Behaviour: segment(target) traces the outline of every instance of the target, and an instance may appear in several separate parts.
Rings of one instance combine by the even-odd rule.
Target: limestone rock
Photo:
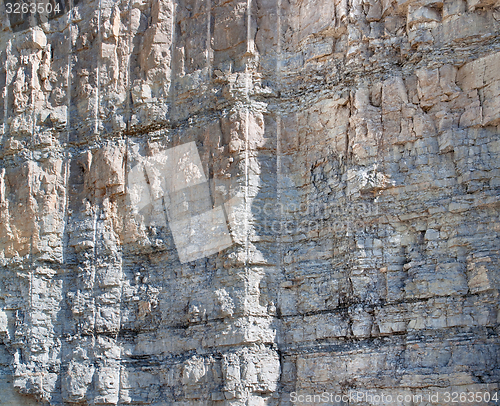
[[[310,0],[296,1],[95,0],[66,2],[62,13],[48,16],[6,13],[0,20],[0,291],[0,405],[214,405],[250,406],[295,404],[292,395],[349,395],[354,390],[373,395],[417,397],[412,404],[446,405],[445,392],[499,393],[499,349],[500,25],[498,0]],[[376,404],[365,399],[355,404]]]

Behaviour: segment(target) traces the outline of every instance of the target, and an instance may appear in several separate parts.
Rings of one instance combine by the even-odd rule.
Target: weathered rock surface
[[[2,3],[0,26],[0,268],[0,405],[142,404],[157,405],[290,405],[290,394],[348,393],[353,389],[394,395],[499,390],[500,137],[500,2],[492,0],[340,0],[212,1],[185,0],[77,1],[67,13],[30,29],[13,28]],[[170,225],[148,221],[130,205],[129,173],[141,163],[170,148],[194,141],[208,182],[212,208],[226,207],[233,245],[208,257],[181,264]]]

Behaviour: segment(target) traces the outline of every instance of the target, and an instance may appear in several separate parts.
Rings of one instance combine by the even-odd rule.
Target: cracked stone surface
[[[491,0],[129,0],[70,1],[65,13],[34,26],[6,14],[5,2],[0,9],[0,405],[123,405],[232,406],[291,405],[291,394],[349,393],[350,389],[390,395],[498,390],[500,379],[499,312],[500,180],[500,1]],[[155,159],[188,142],[197,148],[200,163],[192,163],[204,182],[168,195],[168,210],[161,192],[148,201],[147,212],[137,210],[132,201],[154,185]],[[189,238],[212,239],[216,233],[194,227],[189,213],[196,213],[198,222],[227,220],[228,235],[210,246],[209,255],[189,261]],[[167,180],[175,179],[175,172],[163,171]],[[168,221],[173,212],[183,221]],[[176,236],[187,245],[176,248]]]

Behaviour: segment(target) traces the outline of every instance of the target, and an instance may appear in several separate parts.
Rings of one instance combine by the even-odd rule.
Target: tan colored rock
[[[445,405],[445,392],[498,392],[498,306],[500,65],[498,1],[482,0],[383,0],[225,1],[112,0],[71,3],[72,9],[39,24],[8,13],[0,21],[0,323],[0,404],[10,405],[212,405],[251,406],[292,404],[292,395],[349,394],[352,389],[371,395],[411,396],[413,404]]]

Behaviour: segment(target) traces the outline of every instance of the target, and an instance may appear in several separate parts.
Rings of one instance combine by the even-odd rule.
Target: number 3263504
[[[34,3],[36,2],[28,3],[21,3],[6,3],[6,12],[9,14],[25,14],[29,13],[34,14],[36,13],[41,14],[50,14],[54,13],[56,14],[60,12],[60,7],[57,2],[54,6],[51,2],[41,3]]]
[[[445,403],[459,403],[463,404],[468,403],[484,403],[492,402],[496,403],[500,400],[497,391],[492,394],[488,392],[444,392],[444,399],[443,399]]]

